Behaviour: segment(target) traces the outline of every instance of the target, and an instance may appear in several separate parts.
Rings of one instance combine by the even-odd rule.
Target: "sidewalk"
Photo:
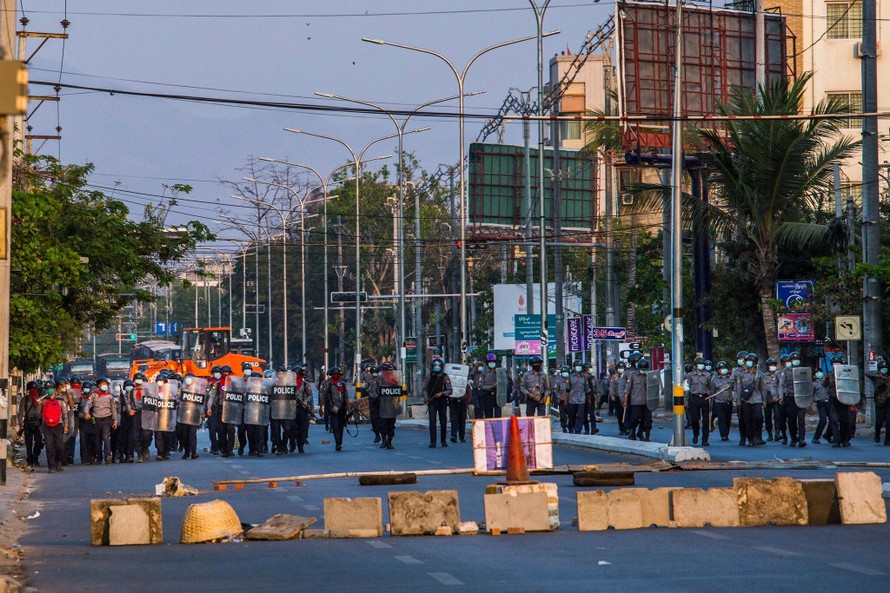
[[[22,502],[27,499],[33,487],[33,477],[10,464],[7,468],[7,481],[5,486],[0,486],[0,575],[12,578],[21,583],[26,577],[22,564],[23,553],[17,542],[20,537],[26,530],[27,503]],[[8,588],[8,583],[3,581],[0,576],[0,587],[7,586],[5,590],[16,591],[18,588]],[[13,452],[11,445],[8,450],[11,458]]]

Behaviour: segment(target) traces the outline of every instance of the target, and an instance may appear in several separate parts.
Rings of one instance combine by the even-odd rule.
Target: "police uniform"
[[[824,431],[828,425],[829,405],[829,393],[825,383],[825,376],[821,378],[814,378],[813,383],[813,394],[819,417],[812,441],[815,444],[819,444]]]
[[[781,403],[783,398],[781,387],[781,370],[774,372],[767,372],[764,376],[764,388],[765,386],[764,399],[765,403],[764,410],[764,419],[769,441],[778,440],[778,434],[781,429],[780,421],[784,416],[779,414],[779,409],[783,404]]]
[[[878,371],[866,371],[865,375],[872,381],[874,388],[875,421],[874,428],[874,439],[876,443],[880,443],[882,427],[885,430],[885,434],[884,445],[890,446],[890,375],[881,373],[880,369],[887,366],[880,366]]]
[[[755,368],[745,369],[737,374],[734,386],[734,399],[741,409],[741,416],[744,420],[746,431],[743,437],[751,447],[765,443],[762,438],[763,420],[763,402],[764,380],[763,374]],[[743,440],[740,444],[744,444]]]
[[[324,407],[329,419],[330,429],[334,436],[336,450],[341,452],[343,441],[343,434],[348,418],[348,406],[349,400],[345,385],[338,376],[336,380],[332,377],[323,383],[320,393],[319,398],[323,403]]]
[[[709,383],[709,390],[711,395],[713,395],[713,414],[716,419],[721,441],[728,441],[732,421],[733,405],[733,396],[732,392],[733,380],[729,374],[720,376],[719,372],[713,374]]]
[[[475,374],[474,383],[479,392],[479,397],[484,418],[495,418],[500,416],[497,404],[497,374],[495,368],[489,368]]]
[[[298,373],[297,378],[296,398],[297,402],[297,413],[293,432],[289,435],[288,440],[289,451],[293,453],[295,449],[301,454],[305,452],[304,447],[308,440],[308,435],[310,423],[310,419],[314,414],[314,407],[313,396],[310,383],[303,375]]]
[[[521,377],[519,384],[519,390],[521,397],[526,400],[526,416],[547,416],[547,400],[552,394],[550,377],[544,372],[540,371],[530,370]]]
[[[373,443],[381,443],[380,426],[380,409],[379,392],[375,385],[377,380],[370,370],[366,367],[361,374],[361,382],[362,394],[369,399],[369,411],[371,426],[374,436]]]
[[[582,430],[584,422],[584,409],[589,396],[589,385],[585,376],[581,373],[575,372],[568,379],[568,387],[566,399],[568,419],[568,426],[571,432],[575,434],[580,434]]]
[[[781,399],[782,443],[787,445],[789,437],[792,443],[798,441],[798,427],[797,406],[794,400],[793,385],[793,366],[782,369],[779,373],[779,391]]]
[[[438,420],[442,447],[448,447],[446,438],[447,426],[446,412],[448,405],[448,399],[453,391],[450,379],[444,371],[432,372],[424,387],[423,395],[424,401],[428,406],[428,415],[430,442],[429,448],[435,448],[437,433],[436,422],[438,415]]]
[[[626,425],[631,440],[641,439],[649,442],[652,423],[651,411],[647,408],[647,382],[646,375],[640,370],[634,370],[628,377],[624,392],[625,404],[628,409],[629,421]]]
[[[702,444],[706,446],[709,442],[710,418],[710,402],[708,398],[710,394],[710,379],[707,373],[697,370],[686,375],[685,379],[689,386],[689,401],[688,405],[690,424],[693,431],[693,444],[698,444],[699,434],[701,433]]]

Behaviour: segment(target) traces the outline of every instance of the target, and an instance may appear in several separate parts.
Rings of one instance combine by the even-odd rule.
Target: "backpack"
[[[61,422],[62,416],[62,411],[61,402],[57,399],[48,399],[43,403],[42,418],[45,426],[50,427],[55,427]]]

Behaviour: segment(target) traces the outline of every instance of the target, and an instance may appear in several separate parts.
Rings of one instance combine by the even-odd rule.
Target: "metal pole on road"
[[[458,87],[459,109],[459,165],[460,233],[460,281],[461,340],[462,362],[466,362],[466,350],[468,345],[467,306],[466,248],[467,212],[466,203],[465,144],[464,82],[470,67],[479,58],[490,51],[529,40],[535,39],[534,35],[492,45],[476,53],[467,63],[463,70],[459,71],[450,60],[440,53],[428,49],[391,42],[379,39],[363,38],[363,41],[380,45],[390,46],[434,56],[447,64],[456,78]],[[555,31],[545,35],[551,35],[559,33]]]

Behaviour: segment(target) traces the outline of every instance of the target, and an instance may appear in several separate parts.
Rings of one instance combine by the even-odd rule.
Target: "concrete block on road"
[[[713,527],[735,527],[739,526],[738,496],[735,488],[714,488],[706,490],[690,488],[677,488],[670,493],[672,504],[672,516],[677,527],[704,527],[709,525]]]
[[[591,531],[604,530],[610,527],[617,529],[629,529],[646,528],[651,526],[668,527],[672,525],[670,515],[671,508],[670,495],[672,488],[660,488],[652,490],[641,488],[617,489],[608,492],[598,490],[577,492],[578,518],[579,531]]]
[[[123,504],[109,506],[109,526],[108,533],[109,545],[146,545],[151,543],[151,539],[148,515],[140,505],[129,505]]]
[[[147,541],[143,541],[145,533],[141,534],[137,543],[144,544],[163,544],[163,534],[160,498],[150,498],[114,499],[94,499],[90,501],[91,544],[95,546],[112,545],[128,545],[126,544],[112,544],[110,540],[110,521],[112,513],[112,507],[123,507],[132,506],[141,510],[142,514],[147,518]],[[118,528],[115,534],[115,541],[130,541],[130,537],[119,530],[126,524],[125,516],[140,525],[144,525],[138,511],[126,515],[129,511],[119,510],[119,515],[116,521]]]
[[[382,508],[382,498],[324,498],[324,516],[325,530],[332,531],[367,530],[374,530],[379,538],[383,533]]]
[[[315,517],[307,517],[284,514],[277,514],[272,517],[263,523],[247,531],[245,534],[246,539],[252,540],[279,541],[298,539],[304,530],[318,521]]]
[[[579,491],[576,496],[577,502],[578,524],[579,531],[603,531],[608,529],[609,525],[608,500],[608,493],[602,490],[593,490],[589,491]]]
[[[484,495],[485,518],[487,531],[491,532],[497,530],[501,532],[507,532],[511,529],[521,529],[527,532],[553,531],[548,510],[547,494],[543,492],[529,492],[525,493],[506,494],[502,493]]]
[[[465,521],[458,524],[456,533],[459,535],[475,535],[479,533],[479,528],[477,523],[473,521]]]
[[[806,479],[800,481],[807,501],[809,525],[828,525],[841,523],[837,490],[834,479]]]
[[[843,524],[878,524],[887,522],[887,516],[886,505],[882,497],[882,486],[880,477],[873,472],[838,472],[835,478],[839,502],[840,517]]]
[[[640,491],[643,489],[631,489],[618,489],[610,491],[607,495],[607,509],[609,526],[617,530],[634,529],[640,529],[643,525]]]
[[[388,496],[391,531],[392,536],[425,535],[435,535],[440,527],[447,527],[453,532],[460,523],[460,514],[458,494],[456,490],[437,490],[424,492],[409,491],[405,492],[390,492]]]
[[[512,485],[493,484],[486,488],[486,493],[501,493],[513,495],[534,492],[542,492],[547,495],[548,507],[548,511],[551,529],[555,530],[560,526],[558,488],[557,484],[548,482],[537,482],[532,484]]]
[[[678,462],[698,460],[705,461],[711,461],[711,456],[705,449],[697,447],[672,447],[664,443],[638,441],[633,441],[623,438],[609,437],[594,435],[581,435],[553,432],[552,437],[553,444],[563,444],[604,451],[632,454],[672,462]]]
[[[650,490],[646,489],[640,489],[640,500],[642,520],[642,527],[672,527],[673,525],[671,518],[671,493],[676,489],[664,487]]]
[[[788,525],[805,525],[809,523],[807,499],[800,482],[791,478],[782,477],[770,480],[759,478],[733,478],[733,486],[737,493],[739,522],[741,526]]]

